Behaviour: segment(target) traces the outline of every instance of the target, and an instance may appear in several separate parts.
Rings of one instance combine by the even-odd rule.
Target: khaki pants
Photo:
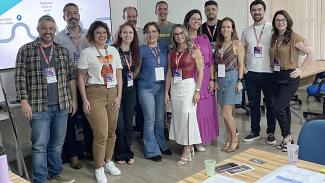
[[[117,120],[119,109],[112,110],[113,108],[112,104],[117,95],[117,87],[108,89],[107,90],[106,86],[98,85],[92,85],[86,88],[86,93],[88,100],[90,104],[90,114],[86,116],[88,120],[93,131],[93,137],[94,135],[93,144],[93,155],[96,168],[104,167],[105,161],[111,161],[114,149],[116,137],[115,132],[117,124]]]

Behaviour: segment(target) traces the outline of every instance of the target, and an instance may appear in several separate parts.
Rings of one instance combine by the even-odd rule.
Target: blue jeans
[[[260,134],[260,125],[261,113],[260,109],[261,95],[261,91],[263,91],[263,93],[265,100],[266,109],[267,127],[267,133],[274,133],[275,131],[276,122],[275,118],[274,109],[272,103],[272,73],[261,73],[253,72],[249,71],[244,77],[247,91],[250,110],[251,118],[251,132],[258,135]]]
[[[163,151],[167,150],[168,148],[164,134],[164,82],[159,82],[154,84],[153,88],[138,88],[139,102],[143,112],[144,119],[143,136],[145,155],[146,159],[154,156],[161,155],[160,149]]]
[[[61,154],[65,136],[66,132],[67,124],[68,110],[60,111],[58,104],[53,106],[49,106],[47,112],[33,112],[31,122],[30,120],[30,125],[32,129],[31,135],[32,145],[32,183],[45,183],[48,176],[51,177],[60,174],[63,168],[62,167]]]

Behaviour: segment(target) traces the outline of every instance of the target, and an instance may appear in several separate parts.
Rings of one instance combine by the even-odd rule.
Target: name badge
[[[164,81],[164,67],[156,67],[155,69],[155,73],[156,81]]]
[[[274,63],[274,67],[273,70],[276,71],[280,71],[281,67],[280,69],[280,62],[279,58],[274,58],[273,63]]]
[[[106,78],[106,82],[107,88],[112,88],[116,86],[117,82],[117,81],[114,80],[114,78],[113,73],[107,73]]]
[[[48,84],[52,83],[56,83],[57,82],[56,73],[54,67],[50,67],[50,68],[43,69],[45,70],[45,74],[47,78],[47,82]]]
[[[254,49],[254,57],[257,58],[262,58],[262,47],[255,46]]]
[[[218,77],[225,77],[225,64],[218,64]]]
[[[80,55],[80,53],[76,52],[74,52],[73,55],[74,62],[77,63],[79,59]]]
[[[180,83],[178,82],[182,81],[182,69],[173,69],[172,73],[173,77],[173,83]]]
[[[214,54],[215,53],[216,43],[214,42],[209,43],[211,44],[212,53]]]
[[[127,87],[129,87],[133,86],[133,81],[134,77],[133,79],[133,73],[132,72],[128,72],[127,75]]]

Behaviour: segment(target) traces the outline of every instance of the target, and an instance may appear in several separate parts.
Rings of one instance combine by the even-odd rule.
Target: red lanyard
[[[178,53],[180,52],[176,52],[176,62],[175,60],[177,69],[178,71],[179,62],[184,53],[184,52],[185,51],[181,52],[180,56],[178,58]]]
[[[129,60],[127,57],[124,53],[123,51],[122,51],[126,64],[128,68],[128,71],[131,72],[132,59],[131,50],[129,53]]]
[[[99,49],[95,46],[97,51],[102,58],[105,58],[106,62],[108,62],[108,56],[107,58],[108,52],[106,47],[104,48],[105,50],[106,56],[103,56]],[[106,63],[105,62],[105,64],[106,64]]]
[[[213,32],[211,35],[211,31],[207,23],[206,25],[207,29],[209,34],[212,39],[211,39],[213,43],[214,36],[216,31],[217,25],[218,24],[214,25]]]
[[[257,45],[258,47],[261,40],[263,32],[265,27],[265,23],[264,23],[261,31],[259,37],[257,37],[256,29],[254,25],[253,27],[255,36],[257,43]]]
[[[44,58],[47,64],[49,65],[49,64],[51,60],[53,55],[54,46],[53,42],[51,45],[51,49],[50,54],[51,55],[47,56],[42,46],[39,44],[39,48],[42,54],[42,55]]]
[[[152,53],[154,56],[158,64],[159,67],[160,65],[160,51],[158,47],[153,47],[155,48],[150,48]]]

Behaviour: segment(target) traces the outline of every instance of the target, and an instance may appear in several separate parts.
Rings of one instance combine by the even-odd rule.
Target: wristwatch
[[[239,82],[243,82],[245,80],[242,78],[240,78],[236,81]]]
[[[198,88],[194,90],[196,91],[194,92],[200,92],[200,89]]]

